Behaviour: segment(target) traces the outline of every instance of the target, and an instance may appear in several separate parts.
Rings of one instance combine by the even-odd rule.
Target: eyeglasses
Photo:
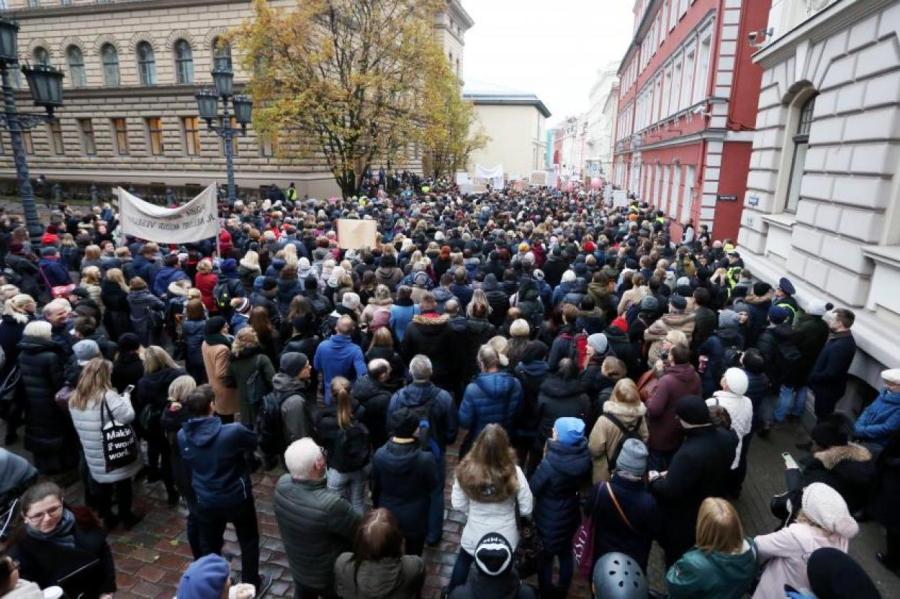
[[[52,518],[60,515],[63,509],[63,504],[59,504],[43,512],[39,512],[35,514],[25,516],[25,519],[32,522],[39,522],[46,517]]]

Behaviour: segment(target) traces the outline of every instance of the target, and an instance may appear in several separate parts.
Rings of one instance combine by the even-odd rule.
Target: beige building
[[[476,164],[490,169],[501,165],[507,179],[529,179],[533,171],[544,170],[544,161],[546,150],[546,120],[552,114],[537,96],[524,94],[502,94],[467,92],[463,98],[474,103],[477,119],[474,127],[479,128],[490,138],[484,148],[474,151],[469,159],[469,174],[474,176]]]
[[[774,1],[769,21],[770,32],[753,59],[764,68],[757,123],[739,238],[741,254],[752,275],[773,283],[785,275],[795,283],[801,305],[817,297],[854,310],[857,316],[853,332],[860,350],[851,371],[873,386],[879,386],[879,369],[900,366],[900,174],[900,0],[810,0],[806,2]]]
[[[232,63],[230,52],[215,51],[217,38],[252,14],[252,2],[229,0],[64,0],[50,4],[48,0],[8,0],[5,15],[20,22],[19,51],[20,61],[47,62],[64,70],[64,105],[58,112],[57,124],[37,126],[25,138],[31,175],[74,186],[93,183],[132,184],[139,190],[150,187],[150,193],[161,193],[166,187],[195,188],[226,180],[223,142],[198,118],[195,94],[202,87],[212,87],[211,71],[215,60]],[[238,137],[235,149],[236,184],[247,191],[272,182],[284,187],[295,181],[301,194],[321,197],[338,191],[330,174],[317,159],[281,159],[274,156],[273,142],[257,138],[251,126],[246,137]],[[435,34],[442,40],[452,66],[462,75],[464,34],[474,23],[458,0],[447,0],[447,10],[435,24]],[[11,189],[15,175],[8,137],[1,134],[0,177]],[[30,96],[24,88],[18,93],[19,110],[31,110]],[[234,59],[237,86],[248,78]],[[274,6],[293,6],[289,0],[271,0]]]

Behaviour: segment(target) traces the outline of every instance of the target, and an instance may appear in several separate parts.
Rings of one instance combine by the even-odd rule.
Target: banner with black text
[[[118,186],[114,191],[119,201],[119,216],[122,233],[142,239],[162,243],[181,244],[216,237],[219,231],[219,226],[216,184],[211,184],[190,201],[176,208],[166,208],[146,202]]]

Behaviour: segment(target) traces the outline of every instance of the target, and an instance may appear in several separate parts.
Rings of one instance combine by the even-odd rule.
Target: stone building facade
[[[236,87],[248,79],[237,58],[216,44],[220,36],[252,15],[252,2],[232,0],[136,0],[124,1],[66,0],[49,5],[45,0],[9,0],[5,15],[20,22],[19,53],[21,61],[48,62],[64,70],[64,104],[56,124],[36,127],[25,140],[31,174],[72,185],[93,183],[130,184],[151,194],[161,193],[166,187],[198,189],[214,181],[225,182],[224,143],[198,118],[195,94],[202,87],[212,87],[211,71],[215,60],[234,63]],[[301,194],[321,197],[338,191],[322,160],[281,158],[274,155],[279,139],[261,140],[251,127],[236,143],[235,169],[237,186],[248,191],[273,182],[283,187],[295,181]],[[447,0],[448,10],[435,22],[435,34],[443,43],[451,63],[461,76],[465,33],[474,23],[457,0]],[[11,183],[16,178],[7,137],[0,154],[0,179]],[[18,99],[20,110],[30,110],[29,94],[20,76]],[[272,0],[273,6],[293,6],[288,0]],[[421,168],[415,154],[410,168]]]
[[[897,349],[900,336],[900,77],[900,0],[791,1],[774,2],[770,23],[772,36],[754,58],[764,69],[755,137],[739,238],[741,256],[754,276],[774,283],[786,275],[795,283],[802,306],[812,298],[822,298],[854,310],[858,316],[853,331],[860,349],[852,371],[875,387],[879,384],[878,370],[900,365]]]

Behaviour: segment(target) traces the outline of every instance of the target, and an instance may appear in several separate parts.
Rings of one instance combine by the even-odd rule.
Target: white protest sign
[[[377,222],[373,220],[337,219],[337,228],[338,244],[341,249],[370,249],[375,247],[377,235]]]
[[[216,186],[212,183],[191,201],[176,208],[167,208],[148,203],[118,187],[114,191],[119,200],[119,217],[121,224],[121,229],[124,234],[156,242],[178,244],[198,241],[218,236],[219,230]]]

